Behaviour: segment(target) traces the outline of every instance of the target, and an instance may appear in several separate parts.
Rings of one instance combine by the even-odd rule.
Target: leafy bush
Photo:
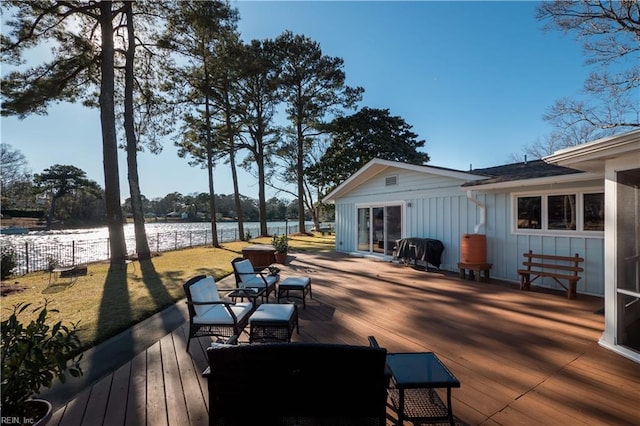
[[[281,253],[287,253],[289,246],[288,239],[287,235],[283,234],[281,235],[274,235],[273,237],[272,244],[276,252]]]
[[[17,257],[15,249],[13,245],[4,243],[1,248],[1,252],[0,279],[4,280],[9,277],[17,266]]]
[[[78,351],[81,345],[77,333],[77,323],[72,323],[70,327],[58,322],[51,327],[48,323],[49,314],[58,310],[47,307],[49,303],[46,299],[44,304],[33,309],[33,313],[38,313],[37,319],[31,321],[28,325],[24,325],[17,317],[32,305],[20,303],[13,306],[13,314],[0,324],[1,341],[0,359],[1,367],[1,400],[3,416],[23,416],[26,401],[38,393],[42,387],[51,387],[54,378],[58,377],[61,382],[65,382],[65,370],[75,378],[83,374],[79,362],[83,356]]]

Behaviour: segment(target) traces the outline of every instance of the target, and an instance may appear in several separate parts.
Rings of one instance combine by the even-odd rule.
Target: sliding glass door
[[[358,251],[388,255],[392,255],[396,240],[402,238],[402,205],[389,205],[387,206],[375,206],[359,207],[357,216],[358,220],[357,226],[358,232]]]

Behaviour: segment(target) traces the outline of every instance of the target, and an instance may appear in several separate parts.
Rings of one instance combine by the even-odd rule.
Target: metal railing
[[[110,238],[100,238],[102,239],[75,240],[67,242],[55,242],[43,243],[25,242],[14,246],[17,266],[12,275],[22,275],[32,272],[48,270],[57,266],[71,266],[109,260],[110,256]],[[174,250],[208,245],[212,243],[212,235],[210,230],[192,230],[188,231],[174,231],[162,233],[146,234],[150,250],[158,253]],[[218,229],[218,242],[240,241],[237,229]],[[277,234],[298,232],[298,225],[293,224],[285,226],[278,226],[268,227],[268,233],[272,235]],[[245,232],[254,235],[259,235],[259,228],[245,228]],[[128,248],[135,247],[135,240],[130,238],[126,242]],[[314,227],[307,224],[305,231],[309,231]]]

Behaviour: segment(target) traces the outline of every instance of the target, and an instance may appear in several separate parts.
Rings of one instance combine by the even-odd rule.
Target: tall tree
[[[375,158],[421,165],[426,163],[431,159],[427,153],[420,151],[425,145],[425,141],[417,139],[418,135],[411,131],[412,127],[401,117],[391,115],[389,109],[374,109],[366,107],[351,116],[337,118],[327,127],[331,134],[331,141],[330,145],[318,163],[310,167],[308,171],[314,185],[325,188],[327,193],[347,179],[368,162]]]
[[[24,184],[30,182],[31,178],[31,173],[28,167],[28,163],[25,156],[18,149],[14,149],[10,144],[4,143],[0,143],[0,186],[1,204],[3,208],[10,208],[20,195],[20,191],[24,188]]]
[[[136,37],[134,23],[133,2],[125,2],[124,12],[126,35],[124,90],[124,125],[126,140],[127,164],[127,173],[130,192],[136,248],[136,254],[139,260],[146,260],[151,258],[151,253],[146,234],[142,198],[139,181],[137,156],[138,150],[138,143],[134,120],[134,74],[136,47]]]
[[[316,135],[320,133],[318,129],[324,118],[331,114],[340,114],[343,108],[352,108],[361,99],[364,89],[346,86],[342,58],[324,56],[318,43],[302,35],[295,35],[288,30],[276,38],[277,49],[281,56],[280,86],[286,105],[285,109],[292,126],[295,139],[295,149],[291,152],[296,164],[298,207],[298,221],[300,233],[305,230],[305,210],[304,197],[306,196],[304,183],[305,169],[305,156]]]
[[[51,226],[58,200],[67,195],[84,188],[91,191],[99,196],[101,189],[97,183],[86,178],[86,173],[82,170],[74,166],[56,164],[44,170],[42,173],[34,175],[34,181],[38,189],[42,193],[46,193],[51,195],[51,200],[49,212],[47,216],[47,228]]]
[[[584,129],[565,130],[581,126],[599,130],[595,135],[602,136],[617,131],[640,127],[640,4],[639,0],[601,1],[582,0],[578,1],[547,1],[539,3],[536,13],[538,19],[546,22],[545,29],[575,34],[576,38],[582,41],[582,45],[587,58],[586,63],[597,67],[586,80],[583,90],[584,96],[577,99],[566,97],[558,99],[543,117],[559,130],[552,135],[553,140],[563,136],[560,145],[568,143],[577,144],[580,140],[566,140],[568,136],[586,134]]]
[[[237,155],[240,148],[237,143],[240,131],[238,122],[241,108],[242,100],[237,96],[239,76],[241,69],[240,62],[242,54],[242,44],[236,31],[226,31],[217,46],[216,67],[211,71],[213,86],[212,95],[218,107],[217,117],[220,122],[218,129],[220,136],[220,146],[226,155],[226,162],[230,165],[233,188],[238,231],[241,240],[246,240],[244,229],[244,211],[241,199],[237,169]]]
[[[95,104],[94,88],[99,85],[98,101],[102,133],[103,165],[105,180],[105,203],[109,233],[111,264],[120,264],[126,255],[126,247],[120,198],[118,154],[115,119],[114,90],[114,37],[113,19],[123,12],[110,1],[94,2],[42,1],[2,1],[2,8],[14,17],[6,23],[11,32],[1,35],[2,62],[18,66],[22,64],[25,51],[42,44],[52,44],[52,60],[37,66],[11,72],[2,81],[2,115],[15,115],[23,119],[30,114],[46,114],[47,107],[51,102],[84,100],[86,104]]]
[[[174,79],[173,92],[188,109],[184,115],[185,135],[176,143],[181,149],[181,155],[191,155],[197,162],[204,163],[208,173],[210,199],[211,223],[213,239],[212,246],[219,246],[217,235],[214,181],[213,172],[215,160],[219,157],[219,135],[215,134],[215,114],[219,112],[219,106],[216,102],[213,73],[217,65],[217,47],[228,33],[236,32],[237,11],[229,7],[228,3],[219,1],[202,2],[198,1],[184,1],[178,3],[178,7],[167,16],[167,31],[160,40],[161,45],[182,57],[184,65],[172,69]]]
[[[268,235],[266,201],[266,189],[268,154],[277,141],[273,136],[276,130],[272,123],[278,101],[278,91],[277,80],[279,71],[274,42],[270,41],[262,42],[254,39],[242,49],[239,55],[241,71],[239,77],[237,87],[237,105],[241,106],[240,111],[240,120],[242,129],[248,136],[245,143],[241,144],[239,148],[246,148],[250,154],[242,164],[245,169],[251,170],[255,169],[258,180],[258,201],[260,228],[260,234],[264,236]]]

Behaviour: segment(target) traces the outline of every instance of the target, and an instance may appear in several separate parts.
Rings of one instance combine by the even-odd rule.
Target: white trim
[[[516,235],[574,237],[604,239],[604,231],[596,231],[584,230],[584,194],[590,194],[605,193],[604,187],[589,187],[577,189],[572,188],[562,189],[533,191],[533,190],[510,193],[511,201],[511,234]],[[576,195],[576,230],[570,230],[548,229],[548,196],[553,196],[556,195]],[[525,228],[521,229],[517,227],[517,198],[522,197],[541,197],[541,229],[533,229]],[[606,194],[605,196],[605,206],[606,204]]]
[[[605,339],[604,335],[598,341],[599,345],[616,353],[624,357],[636,362],[640,363],[640,352],[635,351],[628,348],[622,345],[612,344]]]
[[[577,162],[595,160],[602,161],[631,152],[637,151],[640,140],[640,130],[635,130],[629,132],[603,138],[587,143],[559,150],[550,155],[543,158],[544,162],[555,163],[561,165],[570,165]]]
[[[547,185],[554,184],[570,183],[591,180],[600,180],[604,177],[602,173],[594,173],[580,172],[569,174],[545,177],[524,179],[502,182],[462,186],[461,190],[478,190],[482,191],[498,189],[501,190],[516,188]]]
[[[391,258],[391,256],[371,251],[360,251],[358,248],[359,244],[358,243],[358,222],[359,218],[358,211],[360,209],[366,208],[370,209],[382,207],[397,206],[401,206],[401,238],[406,238],[406,211],[408,202],[404,200],[398,200],[394,201],[384,201],[369,203],[354,203],[355,212],[354,216],[355,218],[354,231],[354,247],[356,252],[363,256],[371,256],[387,258]],[[369,235],[370,245],[372,244],[371,235]],[[371,214],[369,219],[371,222]],[[370,227],[370,232],[372,231]]]
[[[325,203],[335,203],[336,199],[351,191],[356,187],[368,181],[375,176],[390,168],[395,168],[422,173],[459,179],[463,181],[472,181],[486,179],[486,176],[481,176],[452,169],[443,168],[424,165],[418,165],[374,158],[343,182],[321,200]]]

